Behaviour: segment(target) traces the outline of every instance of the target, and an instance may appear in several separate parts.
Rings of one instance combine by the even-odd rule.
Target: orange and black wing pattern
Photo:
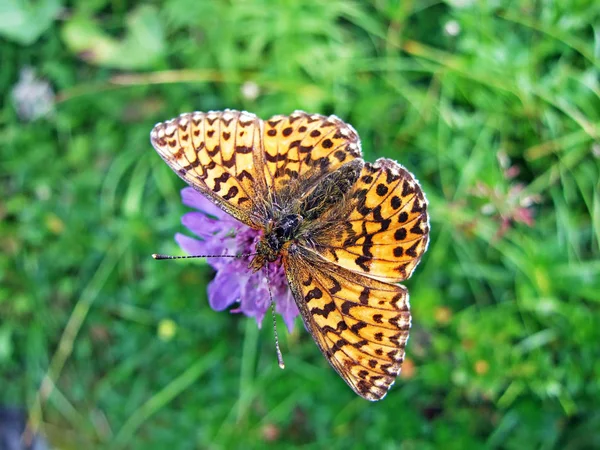
[[[353,188],[348,194],[345,207],[341,209],[332,209],[320,219],[325,224],[336,223],[335,227],[324,227],[324,232],[317,234],[314,245],[316,251],[330,261],[348,269],[388,282],[398,282],[408,279],[427,248],[429,237],[429,223],[425,196],[414,176],[398,163],[388,159],[381,159],[373,164],[365,163],[361,175]]]
[[[163,159],[181,178],[232,216],[253,228],[261,228],[266,212],[267,187],[264,176],[264,162],[262,142],[262,121],[255,114],[230,110],[219,112],[197,112],[183,114],[176,118],[156,125],[151,133],[151,143]]]
[[[310,114],[300,111],[296,111],[288,116],[280,115],[272,117],[264,122],[263,140],[265,163],[265,176],[268,185],[274,192],[289,191],[290,184],[301,180],[303,186],[307,187],[324,175],[338,169],[341,165],[361,156],[360,140],[355,130],[336,116],[324,116],[317,114]]]
[[[380,281],[351,271],[334,264],[308,249],[293,245],[284,253],[283,261],[290,287],[298,305],[305,324],[323,354],[331,365],[356,393],[366,399],[373,401],[382,399],[394,382],[401,369],[411,322],[408,293],[405,287]]]

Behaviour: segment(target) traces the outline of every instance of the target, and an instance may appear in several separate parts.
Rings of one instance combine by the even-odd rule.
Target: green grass
[[[167,0],[163,2],[76,1],[44,0],[27,10],[25,0],[17,0],[0,15],[0,85],[3,98],[0,110],[0,404],[23,405],[56,448],[291,448],[541,448],[591,448],[600,446],[600,109],[600,7],[589,1],[395,1],[349,2],[343,0],[295,2]],[[290,336],[279,323],[287,369],[278,370],[271,326],[258,330],[252,319],[209,310],[205,289],[213,274],[203,261],[155,262],[151,253],[179,253],[172,235],[182,230],[179,191],[183,184],[151,149],[148,136],[153,124],[189,110],[243,108],[264,117],[297,109],[341,116],[360,132],[366,160],[384,156],[397,159],[419,178],[431,204],[431,247],[408,284],[415,323],[407,349],[410,365],[383,402],[372,404],[356,397],[329,367],[299,321]],[[47,81],[57,93],[53,113],[33,121],[20,120],[9,95],[26,65]],[[244,97],[242,86],[250,81],[259,87],[258,98]]]

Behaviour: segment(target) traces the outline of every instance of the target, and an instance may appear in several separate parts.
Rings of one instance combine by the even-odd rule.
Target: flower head
[[[54,93],[49,83],[45,80],[37,77],[34,70],[30,67],[24,67],[20,73],[20,78],[18,82],[13,88],[11,94],[13,103],[21,119],[25,121],[31,121],[49,114],[53,110],[55,98]]]
[[[255,318],[259,326],[270,305],[269,284],[275,302],[276,312],[282,315],[288,329],[292,330],[295,317],[299,313],[288,285],[282,265],[279,261],[268,264],[261,270],[253,274],[248,267],[249,262],[248,258],[215,258],[206,259],[216,272],[216,276],[208,286],[208,298],[210,306],[215,310],[221,311],[233,305],[237,305],[231,312],[244,314]],[[177,243],[187,253],[193,255],[233,255],[254,253],[257,244],[260,239],[260,232],[243,224],[227,214],[191,187],[186,187],[181,192],[183,204],[198,210],[184,214],[182,224],[200,239],[193,238],[177,233],[175,237]]]

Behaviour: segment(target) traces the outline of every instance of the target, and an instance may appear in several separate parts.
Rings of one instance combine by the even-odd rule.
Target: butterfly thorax
[[[256,250],[257,254],[251,262],[250,266],[254,271],[258,270],[268,262],[273,262],[278,258],[281,251],[285,244],[295,238],[298,231],[303,221],[303,217],[298,214],[287,214],[276,222],[272,222],[268,224],[266,232],[263,238],[258,242]]]
[[[301,241],[305,245],[312,240],[315,230],[315,220],[332,209],[339,208],[355,183],[363,166],[362,160],[357,159],[343,165],[337,170],[317,180],[311,189],[307,189],[307,194],[293,200],[285,199],[280,199],[285,206],[277,215],[268,221],[263,238],[257,244],[256,255],[250,264],[250,268],[257,271],[267,263],[276,261],[288,242]]]

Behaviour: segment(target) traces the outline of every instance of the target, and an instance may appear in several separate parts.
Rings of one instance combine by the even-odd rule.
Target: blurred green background
[[[300,448],[445,449],[482,448],[583,449],[600,447],[600,80],[600,3],[590,0],[315,1],[242,1],[4,0],[0,6],[0,149],[0,404],[25,406],[55,448]],[[226,108],[247,109],[264,118],[296,109],[341,116],[360,132],[366,161],[383,156],[397,159],[419,178],[431,204],[431,247],[408,284],[414,323],[403,373],[384,401],[373,404],[358,398],[331,370],[299,320],[291,336],[279,322],[286,369],[277,368],[271,325],[258,330],[252,318],[209,310],[205,289],[213,274],[204,261],[155,262],[150,256],[154,252],[181,254],[173,239],[185,210],[178,194],[184,183],[160,160],[148,141],[153,124],[184,112]]]

